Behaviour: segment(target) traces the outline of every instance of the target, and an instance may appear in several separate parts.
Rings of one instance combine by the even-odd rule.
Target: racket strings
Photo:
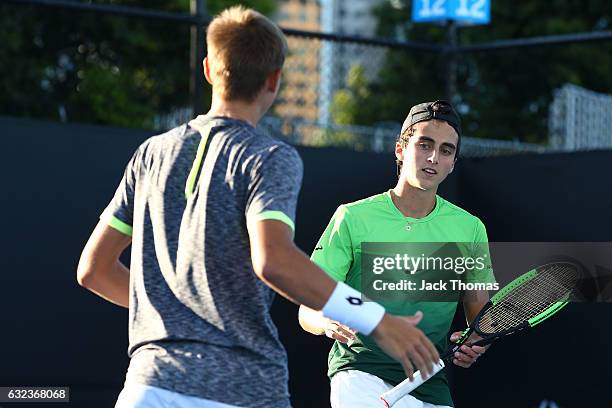
[[[499,332],[516,326],[544,311],[554,304],[568,292],[572,288],[574,280],[570,268],[568,273],[566,266],[561,267],[557,266],[544,273],[539,274],[531,281],[519,287],[509,294],[500,302],[491,309],[487,317],[482,320],[481,328],[488,329],[489,332]]]
[[[498,315],[499,319],[510,319],[510,324],[519,324],[541,313],[557,302],[567,294],[572,289],[574,282],[572,269],[565,266],[558,266],[545,271],[549,273],[542,273],[538,275],[531,281],[523,285],[501,302],[499,310],[496,314]]]
[[[514,328],[545,311],[555,304],[574,289],[579,278],[578,268],[570,264],[553,264],[539,270],[534,278],[511,291],[503,298],[484,313],[478,324],[478,329],[484,333],[497,333]]]

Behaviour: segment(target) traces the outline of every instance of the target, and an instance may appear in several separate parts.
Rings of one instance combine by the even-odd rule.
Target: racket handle
[[[420,371],[417,371],[413,376],[413,381],[406,379],[390,390],[382,394],[380,398],[385,404],[387,408],[391,407],[401,399],[426,381],[445,367],[443,360],[439,360],[438,363],[434,364],[431,376],[425,379],[422,378]]]

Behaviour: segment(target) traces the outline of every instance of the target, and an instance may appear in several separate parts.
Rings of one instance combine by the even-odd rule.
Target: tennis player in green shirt
[[[420,103],[412,107],[404,123],[395,148],[399,178],[396,186],[389,191],[351,203],[340,205],[316,246],[311,259],[337,281],[361,290],[361,272],[362,242],[425,243],[459,242],[464,243],[482,243],[486,247],[487,237],[484,225],[478,218],[437,195],[437,188],[454,169],[460,145],[461,127],[459,115],[447,101]],[[369,337],[322,316],[320,312],[301,306],[299,316],[300,324],[306,331],[335,339],[328,360],[331,383],[331,404],[333,408],[353,408],[382,406],[378,396],[406,378],[402,366],[386,356]],[[457,305],[457,301],[418,301],[402,303],[401,310],[386,310],[391,313],[407,316],[417,325],[440,351],[447,349],[447,338]],[[440,408],[454,405],[443,370],[399,402],[395,407],[406,408]],[[471,321],[489,299],[488,291],[472,291],[464,294],[463,306],[467,320]],[[487,348],[475,346],[463,346],[453,359],[454,364],[467,369]],[[494,282],[489,260],[487,268],[465,274],[466,282]],[[450,335],[450,341],[456,340],[461,332],[456,332]]]

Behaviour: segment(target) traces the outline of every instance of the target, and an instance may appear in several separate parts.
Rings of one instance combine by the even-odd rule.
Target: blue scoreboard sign
[[[452,20],[458,22],[474,24],[488,24],[490,21],[490,14],[491,0],[413,0],[412,21],[417,22],[428,22]]]

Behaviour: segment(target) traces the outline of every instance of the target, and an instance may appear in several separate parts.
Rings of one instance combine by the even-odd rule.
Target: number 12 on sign
[[[460,22],[475,24],[488,24],[490,21],[490,0],[413,0],[412,20],[415,22],[426,22],[452,20]]]

